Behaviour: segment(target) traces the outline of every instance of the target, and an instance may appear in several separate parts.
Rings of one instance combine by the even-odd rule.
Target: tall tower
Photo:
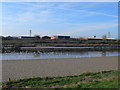
[[[30,29],[30,38],[31,36],[32,31]]]
[[[108,38],[110,38],[110,32],[108,32]]]

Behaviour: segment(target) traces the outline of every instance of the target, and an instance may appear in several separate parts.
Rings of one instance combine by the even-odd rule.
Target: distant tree
[[[38,35],[33,36],[36,38],[34,39],[40,39],[40,36]]]
[[[102,36],[103,39],[107,39],[107,35],[106,34]]]

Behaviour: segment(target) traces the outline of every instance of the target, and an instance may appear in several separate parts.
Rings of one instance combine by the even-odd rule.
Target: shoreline
[[[50,77],[55,76],[53,77],[60,76],[75,75],[79,75],[86,72],[94,72],[110,70],[117,70],[118,68],[118,56],[108,56],[106,57],[93,57],[75,58],[70,58],[48,59],[44,59],[26,60],[2,60],[2,73],[3,71],[2,75],[3,81],[8,81],[9,79],[14,80],[25,78],[40,77]]]
[[[120,51],[118,47],[91,47],[93,46],[89,47],[53,47],[49,46],[45,47],[46,46],[42,47],[38,46],[40,47],[4,47],[2,51],[4,53],[5,52],[9,52],[7,53],[12,52],[22,52],[20,51],[25,52],[25,51],[30,52],[39,52],[37,51],[42,52],[54,52],[52,51],[57,52],[74,52],[78,51],[76,52],[83,51]]]
[[[46,58],[34,59],[16,59],[10,60],[12,59],[8,60],[0,60],[1,61],[22,61],[31,60],[29,61],[34,60],[34,61],[37,60],[35,61],[40,60],[63,60],[76,59],[77,60],[81,59],[85,59],[88,58],[86,59],[91,58],[98,58],[111,57],[120,57],[118,56],[97,56],[95,57],[83,57],[71,58]]]

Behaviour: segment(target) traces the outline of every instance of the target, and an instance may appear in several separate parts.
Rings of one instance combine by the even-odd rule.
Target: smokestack
[[[108,32],[108,38],[110,38],[110,32]]]
[[[31,36],[32,31],[30,29],[30,38]]]

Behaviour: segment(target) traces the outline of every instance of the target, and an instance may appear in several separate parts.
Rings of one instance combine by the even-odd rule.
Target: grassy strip
[[[22,79],[14,81],[3,82],[3,88],[10,88],[8,89],[13,88],[56,88],[54,89],[59,88],[57,89],[62,88],[118,88],[118,71],[114,71],[115,70],[111,71],[105,71],[93,73],[87,72],[89,73],[84,73],[80,75],[71,76],[57,77],[53,77],[39,78],[41,77],[34,78]]]

